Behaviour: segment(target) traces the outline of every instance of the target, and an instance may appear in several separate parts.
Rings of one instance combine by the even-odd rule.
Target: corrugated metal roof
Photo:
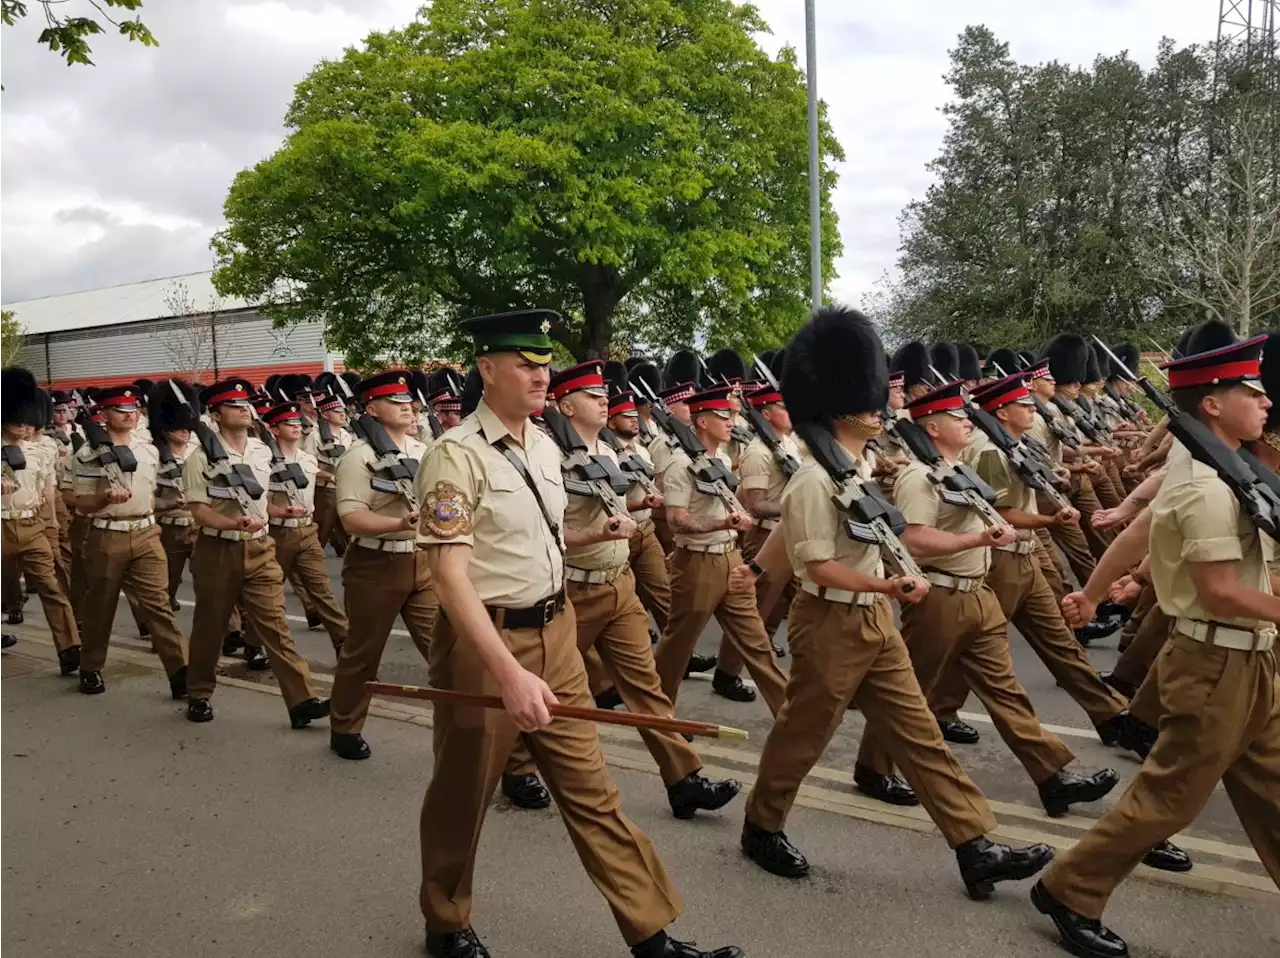
[[[220,298],[211,284],[212,271],[193,273],[100,289],[3,304],[3,310],[12,311],[26,334],[39,334],[100,327],[166,318],[181,314],[245,309],[252,304],[235,297]],[[187,302],[191,307],[184,311],[175,311],[174,302]]]

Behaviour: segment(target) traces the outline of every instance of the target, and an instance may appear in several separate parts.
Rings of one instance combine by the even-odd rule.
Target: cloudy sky
[[[421,0],[145,0],[144,18],[162,44],[150,50],[107,35],[94,40],[96,68],[71,67],[36,43],[38,12],[23,26],[2,29],[0,111],[0,296],[4,303],[212,268],[208,239],[219,226],[224,195],[235,172],[272,153],[284,137],[281,119],[295,85],[319,59],[337,56],[372,30],[401,26],[414,16]],[[1186,43],[1210,40],[1216,31],[1217,0],[818,0],[819,88],[849,159],[842,167],[836,201],[845,250],[833,287],[838,297],[856,303],[895,262],[898,212],[930,184],[925,167],[940,145],[948,50],[967,23],[986,23],[1023,61],[1059,60],[1086,65],[1096,55],[1124,50],[1149,65],[1162,35]],[[786,43],[804,49],[804,0],[756,0],[773,33],[759,39],[771,53]],[[64,11],[88,3],[71,0]]]

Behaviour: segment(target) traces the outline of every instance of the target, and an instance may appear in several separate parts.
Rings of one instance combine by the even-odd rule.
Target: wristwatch
[[[764,571],[754,559],[747,562],[746,564],[748,568],[755,576],[760,577],[764,576]]]

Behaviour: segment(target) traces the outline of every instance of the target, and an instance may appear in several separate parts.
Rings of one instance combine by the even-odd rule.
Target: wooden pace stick
[[[710,723],[629,712],[556,704],[547,706],[551,715],[585,720],[605,724],[627,726],[682,734],[740,740],[749,739],[745,730]],[[420,699],[436,702],[446,702],[501,710],[506,709],[500,697],[427,687],[370,681],[364,684],[371,693],[393,697]]]

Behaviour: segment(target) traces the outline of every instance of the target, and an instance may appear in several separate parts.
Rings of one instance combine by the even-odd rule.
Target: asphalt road
[[[219,720],[204,727],[186,723],[121,601],[105,697],[82,697],[50,667],[52,650],[36,599],[29,600],[17,655],[6,652],[3,691],[3,944],[24,955],[176,953],[188,955],[420,955],[415,822],[430,766],[429,710],[389,703],[365,730],[377,753],[370,763],[345,763],[328,754],[325,726],[290,732],[270,674],[250,675],[230,660],[215,700]],[[631,813],[653,837],[690,906],[675,931],[708,944],[735,941],[757,956],[894,955],[998,958],[1062,954],[1047,923],[1026,903],[1026,885],[1007,887],[983,906],[966,900],[949,852],[920,809],[893,809],[853,793],[849,779],[863,721],[852,711],[802,794],[787,831],[815,865],[810,879],[793,883],[761,873],[737,852],[741,802],[689,824],[671,819],[652,761],[631,732],[607,729],[601,737]],[[1176,839],[1196,857],[1197,869],[1176,882],[1143,869],[1115,895],[1107,920],[1127,937],[1136,956],[1250,958],[1280,954],[1280,904],[1221,789],[1194,825]],[[496,956],[625,954],[604,906],[580,870],[556,814],[514,811],[499,801],[487,825],[478,872],[475,923]],[[984,741],[954,751],[992,800],[1005,839],[1068,845],[1107,804],[1050,822],[1039,809],[1034,788],[971,700],[968,707]],[[709,773],[751,781],[770,720],[763,703],[738,704],[713,695],[706,680],[690,679],[681,695],[680,714],[748,729],[748,743],[698,742]],[[1067,740],[1084,768],[1115,767],[1127,781],[1138,762],[1098,742],[1083,714],[1061,691],[1022,640],[1014,636],[1015,663],[1042,719]],[[288,595],[295,640],[323,686],[334,656],[324,631],[307,631],[297,599]],[[426,669],[406,634],[392,635],[379,678],[420,684]],[[1116,659],[1113,637],[1089,653],[1103,669]],[[187,585],[179,619],[190,629],[192,595]],[[699,649],[714,652],[720,635],[713,622]],[[329,559],[332,578],[340,590],[340,561]]]

